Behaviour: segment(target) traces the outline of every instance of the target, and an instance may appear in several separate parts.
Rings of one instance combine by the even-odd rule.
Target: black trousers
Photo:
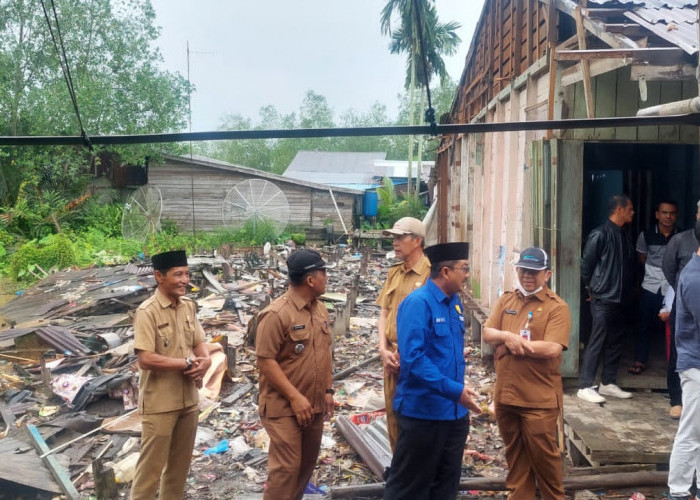
[[[609,303],[594,299],[590,303],[592,322],[591,333],[589,341],[585,348],[583,361],[579,377],[579,387],[584,388],[593,386],[599,359],[602,353],[604,360],[602,378],[602,384],[608,385],[616,382],[616,376],[619,365],[626,322],[627,307],[618,303]]]
[[[411,418],[398,415],[399,433],[384,494],[385,500],[447,500],[456,498],[460,482],[462,459],[469,428],[469,418],[448,421],[424,420]]]
[[[675,324],[676,314],[675,299],[674,302],[669,319],[670,325],[670,341],[669,358],[667,370],[667,387],[669,392],[670,402],[670,406],[678,406],[682,405],[682,390],[679,375],[676,370],[677,358],[677,353],[675,341]]]

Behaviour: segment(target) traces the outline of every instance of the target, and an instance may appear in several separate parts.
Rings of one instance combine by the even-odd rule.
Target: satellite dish
[[[138,188],[131,196],[124,206],[121,225],[123,237],[127,239],[131,239],[145,242],[149,237],[153,238],[155,234],[161,230],[160,222],[162,207],[162,199],[160,191],[157,187],[150,185],[145,185]]]
[[[284,192],[273,183],[262,179],[249,179],[239,183],[228,191],[222,203],[222,216],[224,225],[236,229],[240,229],[250,223],[255,233],[261,224],[266,224],[273,228],[276,236],[280,235],[286,227],[289,219],[289,206]]]

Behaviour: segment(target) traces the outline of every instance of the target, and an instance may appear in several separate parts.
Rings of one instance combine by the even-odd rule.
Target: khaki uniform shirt
[[[529,357],[515,356],[509,353],[496,361],[496,382],[494,398],[497,403],[536,409],[561,407],[562,387],[560,368],[562,355],[548,359],[537,359]],[[525,327],[529,311],[533,314],[529,323],[530,341],[548,341],[561,344],[564,349],[568,348],[571,321],[569,307],[561,298],[545,286],[541,291],[526,298],[518,291],[506,292],[500,299],[483,327],[490,327],[518,334]]]
[[[134,323],[134,350],[153,352],[164,356],[184,359],[189,356],[194,356],[193,349],[205,340],[204,332],[196,316],[196,304],[190,299],[182,296],[176,306],[163,294],[157,289],[155,294],[143,302],[137,310]],[[199,399],[196,384],[180,371],[157,371],[140,369],[139,410],[140,414],[151,414],[174,411],[198,404]]]
[[[324,304],[316,299],[308,303],[290,288],[286,293],[274,301],[260,313],[256,338],[256,357],[276,360],[290,382],[312,404],[314,413],[323,413],[325,409],[325,390],[331,388],[331,339],[329,314]],[[264,417],[294,416],[288,400],[272,386],[262,372],[259,379],[259,414]]]
[[[400,303],[414,290],[424,285],[430,274],[430,260],[423,254],[418,261],[411,269],[407,269],[403,262],[393,265],[389,271],[384,285],[376,301],[376,304],[389,310],[387,321],[385,327],[385,335],[388,342],[388,347],[396,351],[397,343],[397,331],[396,320]]]

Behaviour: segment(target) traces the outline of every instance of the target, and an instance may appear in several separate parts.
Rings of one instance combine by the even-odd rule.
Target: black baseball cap
[[[528,247],[520,253],[520,257],[517,263],[515,263],[515,267],[519,267],[534,270],[544,270],[550,268],[550,263],[548,255],[543,249],[536,247]]]
[[[318,252],[308,249],[299,249],[291,254],[287,259],[288,275],[302,275],[315,270],[324,269],[330,269],[335,267],[335,265],[326,263]]]

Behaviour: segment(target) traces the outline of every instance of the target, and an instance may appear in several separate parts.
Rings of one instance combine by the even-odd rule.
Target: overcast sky
[[[391,55],[388,50],[388,38],[380,34],[379,17],[384,0],[152,0],[156,13],[156,24],[162,28],[159,44],[167,69],[187,76],[186,45],[190,45],[190,80],[197,88],[192,97],[192,131],[215,130],[226,113],[237,113],[257,120],[260,107],[272,104],[279,112],[288,113],[299,108],[306,90],[312,90],[326,97],[337,116],[349,107],[363,113],[376,101],[387,105],[390,117],[395,118],[398,102],[397,96],[402,90],[405,77],[405,55]],[[463,27],[458,31],[462,41],[456,55],[446,59],[447,70],[454,81],[459,79],[475,26],[484,0],[436,0],[440,21],[458,21]]]

